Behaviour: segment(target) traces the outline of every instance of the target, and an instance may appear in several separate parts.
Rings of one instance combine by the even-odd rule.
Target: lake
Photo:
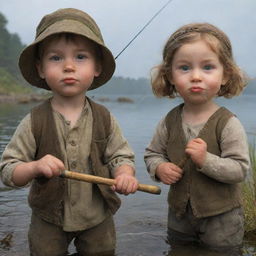
[[[171,256],[218,255],[206,251],[202,252],[197,248],[184,248],[177,252],[171,251],[166,241],[167,211],[167,198],[168,186],[154,183],[147,174],[143,158],[144,150],[151,138],[158,121],[172,108],[179,103],[179,99],[172,100],[162,99],[156,99],[151,96],[139,96],[133,97],[134,103],[121,103],[116,101],[116,96],[109,96],[110,101],[102,102],[115,116],[119,122],[125,136],[134,150],[136,155],[136,161],[137,177],[140,183],[158,185],[161,187],[162,191],[161,195],[156,195],[140,192],[127,196],[121,196],[122,201],[122,205],[115,217],[117,236],[117,242],[116,255],[121,256],[150,256],[173,255]],[[7,256],[28,256],[27,231],[30,220],[30,209],[27,204],[27,199],[28,189],[7,189],[0,181],[0,240],[10,233],[13,235],[10,247],[4,248],[0,244],[0,255]],[[256,131],[256,116],[253,111],[256,107],[255,95],[245,95],[228,100],[218,99],[218,101],[221,105],[225,106],[235,113],[244,126],[248,134],[249,141],[253,143]],[[0,106],[0,156],[19,122],[29,111],[35,104],[7,104],[2,103]],[[244,247],[247,252],[243,255],[251,256],[256,254],[256,245],[246,243]],[[73,251],[72,245],[69,252]]]

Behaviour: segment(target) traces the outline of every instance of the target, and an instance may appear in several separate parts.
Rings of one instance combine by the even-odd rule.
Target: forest
[[[18,64],[17,65],[19,55],[22,50],[25,46],[21,41],[19,35],[15,33],[9,33],[6,27],[7,25],[7,21],[4,15],[0,13],[0,94],[18,93],[26,91],[25,82],[21,75],[19,71]]]

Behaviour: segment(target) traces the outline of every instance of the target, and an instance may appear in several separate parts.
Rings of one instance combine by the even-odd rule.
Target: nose
[[[191,75],[191,79],[194,83],[195,82],[201,81],[202,77],[201,79],[201,73],[199,69],[196,68],[192,70]]]
[[[67,59],[65,59],[64,64],[64,72],[71,72],[75,71],[75,65],[73,60],[69,58]]]

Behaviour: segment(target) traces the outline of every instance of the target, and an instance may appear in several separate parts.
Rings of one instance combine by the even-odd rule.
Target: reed
[[[243,185],[243,198],[245,217],[245,237],[246,237],[250,240],[254,240],[255,243],[256,241],[256,143],[254,143],[249,146],[251,165],[252,170],[251,171],[251,176]]]

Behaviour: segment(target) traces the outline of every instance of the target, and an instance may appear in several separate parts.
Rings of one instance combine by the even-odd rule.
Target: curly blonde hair
[[[163,50],[163,59],[161,64],[153,68],[151,75],[151,81],[153,93],[158,97],[165,97],[174,98],[178,96],[175,87],[171,82],[171,69],[173,58],[176,52],[182,45],[200,40],[204,40],[214,52],[218,55],[219,59],[223,66],[224,71],[224,75],[227,79],[226,85],[222,85],[218,93],[218,96],[223,96],[227,98],[230,98],[234,96],[239,95],[247,83],[247,78],[235,62],[233,57],[231,44],[229,39],[225,33],[213,25],[206,23],[191,23],[180,28],[170,36]]]

